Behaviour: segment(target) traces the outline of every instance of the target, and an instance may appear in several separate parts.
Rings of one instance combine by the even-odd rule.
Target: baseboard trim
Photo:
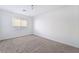
[[[68,43],[64,41],[59,40],[61,41],[57,40],[54,40],[57,38],[46,36],[48,35],[44,35],[39,33],[33,33],[36,35],[47,39],[55,41],[63,44],[71,46],[77,48],[79,48],[79,46],[72,44]]]
[[[1,38],[0,40],[3,40],[14,39],[26,36],[30,35],[34,35],[32,34],[24,34],[26,35],[22,35],[13,37],[5,38]]]

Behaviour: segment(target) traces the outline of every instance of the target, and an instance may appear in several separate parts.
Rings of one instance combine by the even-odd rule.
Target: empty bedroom
[[[0,53],[79,53],[79,6],[77,5],[0,5]]]

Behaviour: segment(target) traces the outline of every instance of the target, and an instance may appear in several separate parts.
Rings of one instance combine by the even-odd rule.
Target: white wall
[[[32,32],[33,27],[32,29],[33,25],[32,23],[33,23],[32,17],[22,15],[13,13],[6,11],[4,11],[0,10],[0,29],[2,29],[2,31],[0,33],[0,40],[10,38],[18,37],[19,36],[23,36],[28,34],[32,34],[33,30]],[[11,21],[12,23],[12,19],[15,17],[18,17],[26,19],[28,22],[28,26],[25,28],[20,28],[22,29],[15,28],[13,27]]]
[[[60,42],[66,44],[71,45],[75,47],[78,47],[79,49],[79,6],[70,6],[68,7],[69,6],[61,8],[60,8],[56,10],[52,11],[50,11],[47,13],[41,14],[33,18],[35,19],[34,22],[34,29],[35,27],[34,31],[35,29],[34,33],[37,35],[42,36],[46,38]]]
[[[11,38],[25,35],[32,34],[33,34],[33,27],[34,27],[34,34],[45,37],[46,38],[60,42],[70,45],[77,47],[79,47],[79,7],[77,6],[70,6],[68,7],[69,6],[61,8],[60,8],[56,10],[50,11],[46,13],[38,15],[39,16],[34,17],[34,19],[31,17],[22,15],[9,12],[0,10],[0,40],[3,39]],[[12,26],[11,21],[13,17],[21,17],[27,20],[29,23],[28,22],[28,26],[27,28],[17,29],[13,27]],[[34,22],[34,26],[33,26],[33,22]]]

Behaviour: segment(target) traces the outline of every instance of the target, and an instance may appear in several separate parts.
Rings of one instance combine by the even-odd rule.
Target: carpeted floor
[[[78,53],[79,51],[79,49],[74,47],[73,47],[63,44],[50,40],[44,38],[34,35],[29,35],[21,37],[10,39],[0,41],[0,52],[3,53]]]

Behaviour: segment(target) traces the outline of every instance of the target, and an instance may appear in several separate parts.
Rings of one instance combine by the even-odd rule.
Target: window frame
[[[14,18],[12,19],[12,26],[17,28],[24,28],[28,26],[28,21],[26,19],[23,19],[23,18]],[[18,20],[20,20],[18,21]],[[17,24],[17,23],[19,23]],[[24,24],[24,23],[26,23]],[[26,21],[26,22],[25,21]],[[23,22],[24,22],[24,23]],[[18,24],[19,24],[19,25]]]

